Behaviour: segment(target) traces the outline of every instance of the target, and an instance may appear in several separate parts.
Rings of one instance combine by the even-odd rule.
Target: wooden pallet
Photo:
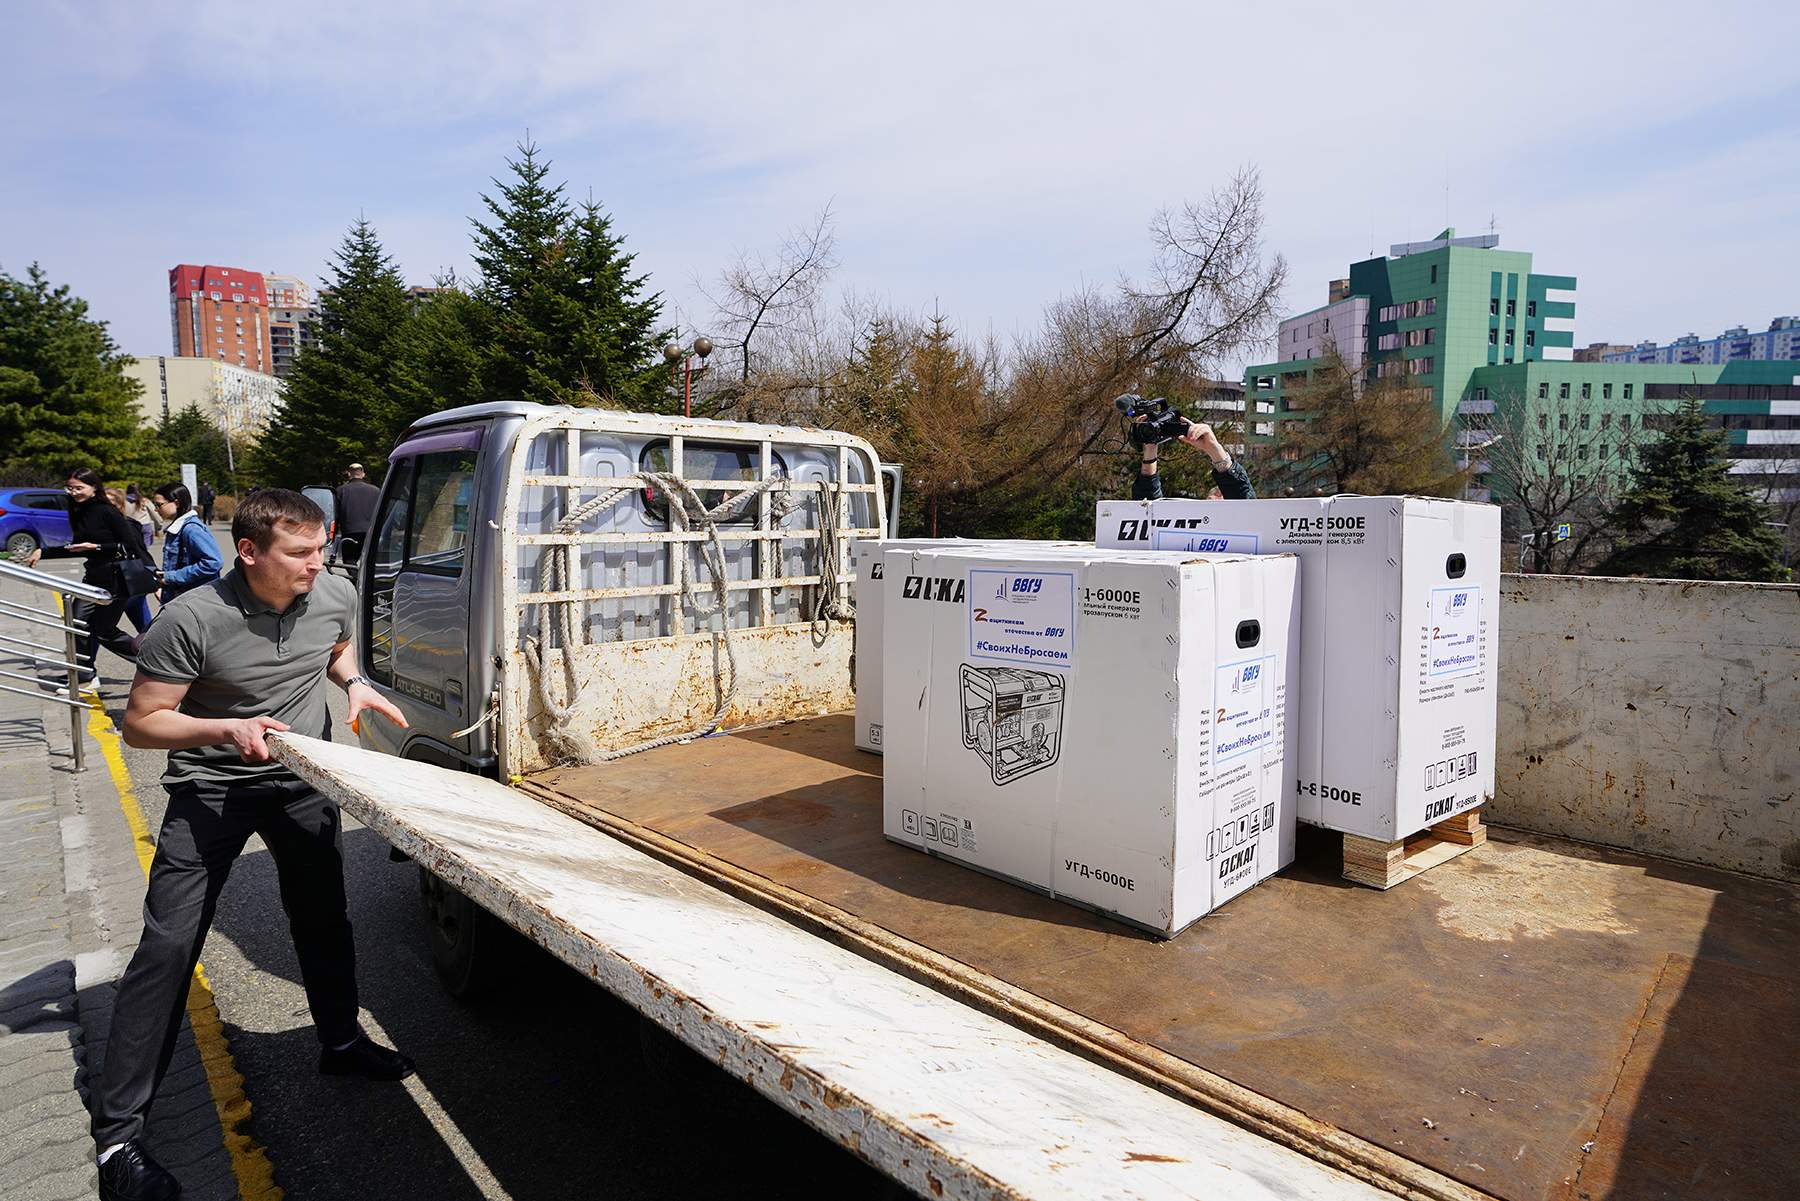
[[[1347,834],[1343,835],[1343,877],[1354,882],[1385,890],[1482,844],[1487,837],[1478,806],[1401,840],[1388,842]]]

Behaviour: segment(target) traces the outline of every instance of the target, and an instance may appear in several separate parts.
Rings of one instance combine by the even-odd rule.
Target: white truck
[[[453,990],[473,983],[496,918],[521,932],[765,1095],[923,1197],[1496,1198],[1795,1195],[1800,903],[1793,885],[1514,832],[1385,893],[1345,885],[1329,846],[1217,911],[1169,942],[888,842],[881,831],[881,758],[852,747],[851,540],[882,534],[888,513],[881,466],[868,444],[838,432],[496,403],[421,419],[395,448],[360,573],[365,672],[409,715],[410,729],[364,721],[359,747],[280,735],[277,754],[420,866],[438,970]]]

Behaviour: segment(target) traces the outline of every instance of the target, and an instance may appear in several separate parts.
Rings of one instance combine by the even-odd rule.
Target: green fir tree
[[[225,433],[196,407],[188,406],[168,415],[156,426],[156,439],[177,469],[177,474],[143,481],[147,488],[178,480],[179,464],[190,463],[195,465],[197,479],[211,482],[217,491],[230,494],[240,490],[233,468],[238,465],[234,448],[228,448]]]
[[[645,294],[646,277],[631,272],[633,262],[600,206],[591,200],[573,209],[564,197],[564,185],[549,182],[550,165],[531,142],[519,145],[519,158],[506,161],[513,178],[493,181],[498,195],[481,197],[490,221],[476,220],[474,258],[481,277],[472,297],[488,311],[481,325],[484,391],[488,399],[561,404],[608,403],[631,408],[668,408],[671,374],[658,349],[669,333],[660,327],[661,303],[658,294]]]
[[[1597,568],[1598,574],[1703,580],[1786,581],[1790,573],[1782,564],[1782,540],[1761,504],[1729,474],[1723,430],[1710,429],[1701,401],[1686,396],[1659,437],[1640,452],[1629,487],[1609,518],[1618,535],[1618,546]]]
[[[438,290],[419,304],[405,328],[395,374],[393,399],[396,433],[420,417],[439,410],[498,399],[488,393],[484,378],[491,328],[491,312],[452,276],[438,278]]]
[[[339,482],[349,462],[363,462],[375,478],[404,423],[397,409],[396,376],[412,305],[394,261],[386,254],[372,225],[360,217],[350,228],[335,256],[335,267],[323,291],[317,344],[297,357],[281,409],[257,445],[256,474],[262,484],[290,486]]]
[[[0,272],[0,477],[57,481],[75,467],[96,468],[107,480],[128,480],[163,468],[164,460],[144,437],[137,402],[142,387],[123,372],[127,359],[112,340],[105,323],[89,318],[87,303],[64,286],[52,287],[40,266],[34,262],[23,279]]]
[[[908,337],[891,318],[877,317],[870,320],[857,344],[851,350],[841,386],[833,390],[830,408],[822,415],[827,426],[852,432],[869,440],[883,457],[894,457],[903,434],[910,392],[911,346]]]

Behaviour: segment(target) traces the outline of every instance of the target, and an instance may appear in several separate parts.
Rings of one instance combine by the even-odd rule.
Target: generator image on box
[[[978,753],[988,764],[994,784],[1003,785],[1056,763],[1060,751],[1065,685],[1063,678],[1047,672],[1001,667],[979,667],[963,664],[960,670],[963,746]]]

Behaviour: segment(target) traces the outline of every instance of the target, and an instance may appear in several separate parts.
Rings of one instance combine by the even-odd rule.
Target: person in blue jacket
[[[223,570],[221,551],[211,531],[195,509],[189,490],[182,483],[170,483],[157,488],[153,495],[154,508],[166,523],[159,601],[165,606],[182,594],[219,578]]]

